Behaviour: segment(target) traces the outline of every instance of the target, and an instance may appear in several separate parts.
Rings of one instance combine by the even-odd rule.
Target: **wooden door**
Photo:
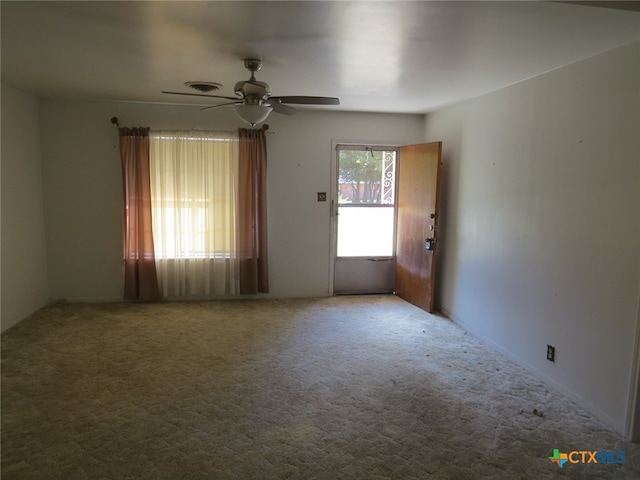
[[[435,266],[435,256],[437,248],[438,195],[439,169],[441,161],[441,142],[411,145],[401,147],[399,162],[398,185],[397,240],[396,281],[395,292],[401,298],[429,312],[433,312],[434,298]]]

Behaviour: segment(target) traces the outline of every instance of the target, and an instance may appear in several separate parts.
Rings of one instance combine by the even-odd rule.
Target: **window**
[[[150,157],[153,227],[156,258],[204,258],[227,257],[235,252],[236,234],[235,214],[236,206],[237,148],[237,135],[216,133],[151,132],[150,137]]]

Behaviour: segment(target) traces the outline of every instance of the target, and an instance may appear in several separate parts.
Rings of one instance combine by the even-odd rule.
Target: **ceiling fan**
[[[262,59],[248,58],[244,60],[244,65],[251,73],[249,80],[237,82],[234,89],[236,97],[217,95],[206,93],[219,89],[222,85],[211,82],[188,82],[184,84],[203,93],[194,93],[161,91],[165,94],[196,96],[222,99],[231,101],[203,108],[203,110],[233,105],[236,113],[243,121],[253,126],[264,121],[272,111],[286,115],[293,115],[299,111],[286,104],[315,105],[340,105],[339,99],[334,97],[304,96],[272,96],[270,84],[255,79],[255,73],[262,68]]]

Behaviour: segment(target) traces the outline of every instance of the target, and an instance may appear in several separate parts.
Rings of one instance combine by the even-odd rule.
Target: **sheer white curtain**
[[[237,254],[237,218],[238,134],[234,132],[185,132],[151,131],[150,136],[150,161],[153,231],[158,277],[163,296],[168,297],[193,295],[200,296],[216,294],[235,294],[239,292],[239,276]]]

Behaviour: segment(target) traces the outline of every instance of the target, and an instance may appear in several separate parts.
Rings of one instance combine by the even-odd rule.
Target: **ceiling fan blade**
[[[298,113],[298,110],[294,108],[284,104],[280,103],[280,101],[269,101],[268,104],[272,107],[274,112],[286,115],[294,115]]]
[[[282,103],[302,104],[315,105],[339,105],[340,103],[339,98],[333,97],[304,96],[278,96],[276,97],[270,97],[270,101],[272,99],[278,100]]]
[[[161,91],[161,93],[166,94],[180,95],[191,96],[205,97],[212,98],[219,98],[233,100],[238,100],[238,97],[234,97],[215,95],[206,94],[192,93],[179,92],[165,91]]]
[[[244,102],[240,100],[240,101],[231,102],[219,104],[217,105],[213,105],[201,108],[200,110],[203,111],[215,108],[232,105],[236,105],[244,103]]]

